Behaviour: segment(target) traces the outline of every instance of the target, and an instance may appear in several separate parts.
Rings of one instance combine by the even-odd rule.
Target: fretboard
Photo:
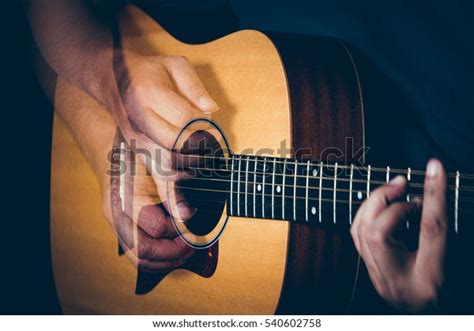
[[[409,200],[423,195],[424,171],[405,169],[392,169],[388,167],[357,166],[350,164],[327,163],[319,161],[306,161],[278,158],[241,155],[232,155],[230,162],[230,192],[228,200],[228,213],[232,216],[279,220],[317,224],[350,225],[353,221],[358,208],[374,189],[385,184],[398,175],[404,175],[408,182],[407,194],[403,199]],[[474,182],[472,175],[464,175],[456,172],[448,175],[448,183],[447,207],[452,228],[456,234],[460,231],[467,215],[472,212],[474,197],[472,189]],[[406,228],[417,226],[406,221]]]

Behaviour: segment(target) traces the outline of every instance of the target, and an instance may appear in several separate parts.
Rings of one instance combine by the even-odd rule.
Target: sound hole
[[[177,193],[185,199],[189,205],[197,210],[191,219],[186,222],[187,229],[196,235],[203,236],[208,234],[215,228],[224,212],[225,204],[228,194],[230,177],[222,149],[218,142],[212,135],[205,131],[196,131],[184,142],[181,153],[189,157],[188,171],[192,173],[192,177],[178,182],[176,186]]]

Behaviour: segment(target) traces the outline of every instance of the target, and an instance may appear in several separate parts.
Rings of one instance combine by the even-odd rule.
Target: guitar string
[[[266,206],[280,209],[281,210],[282,205],[278,204],[262,204],[258,203],[254,205],[257,207],[255,208],[259,209],[263,206]],[[474,215],[474,210],[471,210],[467,211],[463,211],[462,214],[463,216]],[[134,203],[134,206],[138,207],[149,206],[153,204],[145,203]],[[232,216],[247,217],[251,218],[255,217],[257,218],[261,218],[260,216],[256,216],[252,215],[249,214],[248,216],[242,215],[229,215]],[[222,203],[222,201],[204,200],[195,200],[197,201],[201,201],[213,203],[217,204],[218,203]],[[223,213],[218,211],[207,209],[209,210],[205,210],[206,213]],[[290,219],[293,219],[292,215],[288,215]],[[332,199],[331,201],[327,201],[327,202],[332,204],[333,203]],[[248,206],[253,206],[253,204],[247,203]],[[241,203],[241,205],[245,205],[245,203]],[[340,203],[347,203],[345,202],[337,202]],[[452,223],[452,221],[449,222]],[[332,214],[332,209],[331,212]],[[273,218],[268,218],[271,219]],[[279,218],[274,218],[277,219]],[[305,221],[300,221],[303,222]]]
[[[474,192],[474,186],[459,186],[458,188],[452,185],[448,185],[448,190],[454,190],[470,192]],[[418,188],[423,188],[424,184],[420,182],[419,183],[412,179],[406,183],[409,187]],[[232,170],[218,170],[210,168],[187,168],[193,170],[207,170],[221,172],[221,171],[232,172]],[[273,173],[261,172],[256,172],[252,171],[251,174],[257,175],[261,175],[266,177],[273,176]],[[371,180],[369,184],[374,184],[383,185],[388,183],[385,181],[375,180]],[[368,181],[363,179],[352,179],[352,183],[361,183],[366,185]],[[130,177],[138,178],[142,177],[149,178],[153,177],[153,175],[136,174]],[[323,176],[322,180],[334,182],[334,176]],[[286,173],[286,176],[288,176],[306,179],[307,175],[294,175]],[[350,182],[350,179],[346,178],[337,177],[336,181],[346,182]],[[321,176],[310,176],[311,180],[312,179],[320,180]],[[283,174],[275,173],[275,176],[283,177]],[[221,179],[224,181],[230,182],[230,179]],[[193,178],[197,179],[198,177]]]
[[[457,188],[456,185],[448,185],[447,188],[449,190],[456,191],[454,190],[469,192],[474,192],[474,186],[468,185],[461,185]],[[424,180],[421,182],[417,182],[412,178],[411,180],[407,181],[407,185],[413,188],[424,188]],[[274,173],[263,172],[265,173],[259,172],[249,171],[249,174],[256,175],[261,175],[267,177],[272,177]],[[222,171],[229,172],[233,172],[230,170],[219,170],[207,168],[186,168],[193,170],[207,170],[220,172]],[[385,181],[378,180],[370,180],[370,185],[371,184],[376,184],[380,185],[389,184]],[[286,173],[285,176],[288,177],[294,178],[294,177],[306,179],[307,175],[294,175]],[[364,179],[353,179],[352,182],[355,183],[361,183],[366,185],[369,181]],[[130,177],[138,178],[142,177],[149,178],[154,177],[153,175],[137,174]],[[347,182],[352,181],[348,178],[338,177],[337,176],[336,181]],[[323,177],[324,180],[334,182],[334,175]],[[319,180],[320,176],[311,176],[310,174],[310,178]],[[275,176],[279,177],[283,177],[283,174],[275,173]],[[230,179],[226,180],[226,181],[230,182]],[[241,172],[241,176],[243,175]],[[393,179],[394,177],[390,178]]]
[[[337,192],[343,192],[348,193],[352,191],[354,195],[360,192],[366,192],[366,182],[364,182],[364,188],[359,190],[355,189],[349,190],[351,189],[337,188],[321,187],[321,190],[332,192],[336,191]],[[213,181],[230,182],[230,180],[219,179],[215,178],[204,178],[196,177],[189,180]],[[458,201],[463,202],[474,202],[474,198],[466,197],[458,197]],[[156,185],[151,183],[144,183],[142,184],[138,183],[135,185],[141,185],[141,187],[156,188]],[[290,188],[306,189],[307,187],[302,185],[290,185]],[[320,187],[308,186],[308,189],[320,191]],[[121,183],[133,184],[133,181],[124,181]],[[410,196],[414,197],[417,196],[415,193],[409,192]],[[334,179],[326,178],[330,183],[334,182]],[[452,195],[447,196],[447,197],[455,199]],[[277,184],[277,186],[281,186],[284,184]],[[418,194],[421,198],[423,195]],[[241,185],[245,185],[245,183],[241,183]],[[232,192],[229,189],[228,193]],[[272,184],[266,184],[268,186]],[[234,184],[236,181],[234,179]]]
[[[223,193],[229,193],[229,191],[223,190],[219,190],[198,188],[182,187],[177,187],[184,190],[190,190],[205,191]],[[135,193],[134,196],[160,197],[160,194],[141,194]],[[199,201],[220,202],[224,200],[204,199],[200,199],[198,200],[194,199],[193,200]],[[293,198],[293,196],[291,195],[280,196],[275,197],[277,198],[286,199]],[[353,200],[352,204],[362,204],[365,200]],[[322,198],[321,201],[328,202],[332,202],[335,200],[326,198]],[[340,200],[340,199],[335,202],[347,203],[351,203],[351,201],[347,200]],[[259,198],[263,196],[271,198],[271,194],[259,194]],[[411,195],[412,198],[422,198],[424,195]],[[297,196],[296,199],[301,200],[306,200],[306,197]],[[309,198],[308,196],[308,200],[313,201],[319,201],[319,198]],[[469,211],[474,211],[474,209],[463,209]],[[247,205],[251,205],[254,203],[247,203]],[[447,207],[453,209],[455,207]],[[451,202],[455,199],[450,199]],[[238,194],[235,191],[234,194]],[[245,193],[240,193],[243,194]]]
[[[218,157],[205,155],[185,154],[178,154],[183,156],[183,158],[193,158],[191,157],[218,160],[236,160],[235,157],[224,157],[222,156]],[[261,158],[262,162],[264,158],[271,159],[284,160],[283,158],[267,157],[263,157],[252,155],[237,155],[240,160],[244,159],[244,161],[247,157],[251,157],[252,161],[259,162],[257,158]],[[394,168],[390,168],[390,172],[393,172],[401,174],[405,174],[408,172],[408,168],[406,169]],[[291,164],[306,165],[308,161],[296,161],[288,158],[286,164]],[[388,168],[374,167],[371,166],[371,172],[377,172],[386,173],[387,169]],[[460,178],[469,179],[474,179],[474,174],[468,173],[459,173]],[[421,170],[415,170],[410,170],[411,175],[417,175],[424,176],[427,171]],[[351,170],[351,165],[338,164],[337,168],[342,169]],[[367,171],[368,167],[360,166],[354,166],[353,169],[356,170],[363,170]],[[335,168],[335,164],[327,163],[323,163],[324,167],[329,168]],[[452,178],[456,178],[459,174],[450,172],[447,175]],[[308,160],[318,167],[321,161],[315,160]],[[142,162],[136,162],[130,161],[126,163],[132,164],[137,163],[144,163]],[[121,150],[127,152],[134,152],[131,150]],[[231,154],[233,156],[236,154]]]
[[[184,186],[175,186],[179,189],[185,189],[198,191],[224,193],[228,194],[231,192],[227,190],[220,190],[201,188],[192,188]],[[307,197],[309,198],[297,196],[296,195],[295,199],[304,200],[308,199],[308,201],[314,201],[318,202],[320,198],[313,198]],[[457,212],[464,213],[469,213],[474,210],[474,209],[464,208],[459,208]],[[133,194],[137,196],[161,197],[157,194]],[[284,195],[286,196],[278,195],[283,199],[293,198],[293,195]],[[337,200],[336,198],[336,202],[345,203],[351,203],[351,200]],[[410,196],[413,198],[422,198],[422,195],[414,194]],[[352,204],[362,204],[363,201],[352,200]],[[328,199],[322,198],[321,201],[334,202],[334,199]],[[271,194],[262,194],[258,195],[260,196],[271,197]],[[448,209],[453,209],[452,207],[448,206]],[[450,201],[454,201],[451,198]],[[211,201],[216,201],[214,200],[208,200]],[[233,194],[238,194],[234,192]]]
[[[198,167],[188,167],[185,169],[198,170],[206,170],[222,172],[233,172],[233,170],[227,169],[208,168]],[[464,184],[458,187],[457,189],[461,191],[467,191],[474,192],[474,186]],[[252,174],[268,176],[272,176],[274,174],[266,172],[252,171]],[[302,178],[306,178],[308,175],[295,175],[286,173],[293,177]],[[386,184],[386,181],[371,181],[371,183],[376,184]],[[421,185],[420,188],[424,185],[421,183],[417,183],[413,178],[408,182],[413,182],[414,185]],[[448,189],[452,189],[456,190],[456,186],[452,185],[448,185]],[[349,179],[339,177],[337,180],[344,181],[349,181]],[[323,178],[323,180],[334,180],[334,176],[331,175],[330,178]],[[275,176],[283,176],[283,174],[275,173]],[[146,177],[152,177],[152,175],[140,175]],[[363,179],[360,179],[357,181],[366,183]],[[311,176],[311,178],[319,178],[319,176]],[[412,171],[410,171],[412,178],[413,174]],[[354,183],[358,180],[354,178]],[[383,172],[384,177],[386,174],[386,169],[384,174]],[[394,171],[390,170],[390,174]],[[405,173],[400,174],[404,175]],[[145,167],[144,165],[141,166]]]
[[[196,201],[210,202],[217,203],[221,203],[225,202],[224,200],[202,199],[193,199]],[[270,206],[270,207],[274,206],[280,208],[284,207],[282,204],[275,204],[267,203],[261,204],[257,203],[256,206]],[[200,191],[210,191],[224,193],[227,191],[216,190],[212,190],[195,188],[186,188],[184,189],[188,189]],[[463,214],[474,214],[474,209],[460,209],[459,212]],[[337,200],[336,198],[336,203],[342,203],[347,204],[351,203],[349,200]],[[333,204],[334,200],[332,199],[326,199],[324,197],[321,201]],[[360,205],[365,201],[352,201],[352,205],[353,204]],[[133,194],[136,196],[149,196],[160,197],[157,195],[147,195]],[[134,205],[150,205],[149,203],[145,203],[141,204],[135,202]],[[318,202],[320,199],[309,198],[308,200],[314,201]],[[304,200],[307,198],[300,197],[296,197],[295,199]],[[264,197],[271,197],[271,194],[265,194]],[[247,203],[248,206],[252,205],[253,207],[253,203]],[[448,206],[448,210],[452,210],[455,208],[449,208]],[[241,206],[246,204],[241,202]],[[284,196],[287,198],[292,196]]]

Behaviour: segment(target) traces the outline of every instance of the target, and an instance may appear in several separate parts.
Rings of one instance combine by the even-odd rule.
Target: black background
[[[1,70],[2,74],[1,105],[2,141],[1,204],[0,229],[1,238],[0,281],[0,313],[7,314],[17,313],[28,314],[61,313],[54,286],[50,257],[49,234],[49,201],[50,155],[52,116],[52,107],[40,88],[32,71],[30,57],[32,44],[29,30],[19,4],[15,1],[9,2],[2,2],[1,19]]]
[[[0,236],[1,251],[0,268],[0,313],[49,314],[61,312],[54,286],[50,255],[49,218],[49,197],[52,107],[38,84],[31,67],[32,37],[18,1],[2,1],[0,15],[1,93],[0,114],[2,150]],[[406,43],[401,46],[413,49],[418,65],[409,58],[404,58],[404,47],[399,48],[400,54],[393,54],[403,68],[415,68],[411,73],[395,84],[393,79],[399,72],[381,71],[372,59],[385,59],[363,51],[364,45],[354,40],[352,44],[365,90],[367,139],[371,148],[368,159],[383,166],[388,159],[394,165],[423,167],[428,157],[436,156],[442,158],[449,168],[458,168],[472,172],[473,166],[474,130],[468,130],[473,126],[472,61],[472,2],[455,1],[459,6],[452,4],[443,21],[429,26],[433,39],[453,52],[453,58],[444,57],[444,53],[437,54],[438,44],[433,43],[433,50],[420,47],[420,40],[410,34],[418,27],[404,26],[402,22],[393,27]],[[188,27],[199,25],[209,39],[230,32],[236,24],[235,17],[208,13],[208,20],[192,11],[183,14],[183,7],[176,13],[171,5],[167,11],[161,11],[161,17],[154,17],[167,27],[175,25],[175,35],[184,40],[186,31],[200,34],[190,36],[187,41],[195,42],[202,41],[202,33]],[[262,16],[252,2],[247,3],[255,17],[244,18],[243,27],[262,29],[287,29],[276,20],[260,26],[253,22],[265,21],[271,15]],[[437,79],[428,80],[415,69],[422,64],[431,65]],[[418,84],[424,94],[408,91],[401,92],[407,82],[422,80],[424,85]],[[380,46],[377,50],[384,50],[385,35],[373,35],[373,39],[362,38]],[[420,1],[418,13],[426,18],[432,17]],[[456,15],[469,19],[470,26],[460,25]],[[450,88],[437,93],[440,82]],[[430,1],[437,8],[443,8],[444,2]],[[379,18],[375,13],[368,12],[367,17]],[[378,31],[375,22],[370,31]],[[219,30],[214,29],[216,25],[225,26]],[[201,17],[199,22],[193,21],[194,17]],[[413,120],[418,111],[418,122]],[[353,29],[348,21],[346,28]],[[367,0],[367,9],[371,6]],[[472,261],[468,264],[472,270]]]

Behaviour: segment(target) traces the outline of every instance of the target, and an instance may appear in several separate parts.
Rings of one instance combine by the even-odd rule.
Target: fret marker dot
[[[312,215],[316,215],[316,207],[313,206],[311,209],[311,211]]]
[[[312,174],[315,178],[316,177],[318,173],[318,170],[317,169],[313,169]]]
[[[279,184],[276,188],[276,190],[279,194],[281,191],[281,187]]]
[[[258,184],[257,189],[259,192],[262,190],[262,185],[260,184]]]
[[[362,192],[360,190],[359,192],[358,190],[357,195],[358,200],[362,200],[363,196]]]

